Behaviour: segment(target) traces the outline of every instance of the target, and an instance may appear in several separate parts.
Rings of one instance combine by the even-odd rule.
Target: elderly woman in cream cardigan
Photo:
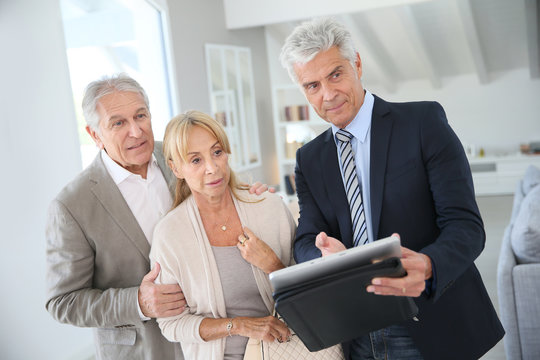
[[[228,158],[231,152],[229,142],[222,126],[208,115],[193,110],[172,119],[165,132],[164,143],[165,157],[177,178],[173,209],[156,225],[150,257],[153,263],[158,262],[162,267],[157,281],[166,284],[181,284],[187,303],[186,310],[179,316],[157,319],[165,337],[170,341],[180,342],[186,359],[243,359],[248,338],[270,341],[283,341],[291,335],[288,327],[272,315],[274,305],[268,275],[271,272],[292,264],[292,244],[296,228],[294,219],[280,197],[274,194],[252,195],[236,179],[228,163]]]

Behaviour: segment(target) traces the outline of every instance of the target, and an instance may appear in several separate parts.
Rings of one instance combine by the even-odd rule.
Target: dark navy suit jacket
[[[411,336],[425,359],[478,359],[505,335],[478,271],[473,263],[485,246],[485,233],[475,198],[470,168],[461,143],[449,125],[442,107],[436,102],[389,103],[375,96],[371,127],[370,176],[371,217],[374,237],[379,239],[398,232],[403,246],[431,257],[436,280],[429,295],[425,292],[415,300],[419,308],[418,321],[406,322]],[[298,150],[295,176],[300,208],[300,219],[294,246],[296,262],[303,262],[322,255],[315,245],[315,236],[322,231],[342,241],[348,249],[352,246],[352,228],[349,207],[339,167],[332,131],[328,130]],[[349,344],[343,344],[347,354]]]

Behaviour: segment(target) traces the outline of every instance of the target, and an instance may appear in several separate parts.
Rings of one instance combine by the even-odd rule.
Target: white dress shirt
[[[127,170],[111,159],[105,150],[101,150],[101,155],[108,172],[119,189],[126,202],[136,219],[151,246],[152,243],[153,231],[156,224],[172,207],[173,200],[164,177],[153,153],[151,160],[148,165],[147,178],[143,179],[140,175],[134,174]],[[140,305],[137,299],[139,315],[142,320],[146,321],[151,319],[143,315]]]
[[[374,97],[369,91],[365,90],[365,94],[364,101],[358,113],[350,124],[343,129],[351,133],[354,137],[351,141],[352,153],[353,151],[357,175],[362,191],[362,199],[363,203],[369,242],[374,241],[371,218],[370,195],[370,142],[371,124],[374,101]],[[338,146],[335,135],[339,128],[331,124],[334,140]],[[344,185],[343,172],[339,150],[337,155]]]
[[[158,221],[171,209],[172,203],[172,198],[164,177],[153,154],[148,166],[147,178],[143,179],[140,175],[132,173],[121,166],[109,157],[106,151],[102,150],[101,155],[107,169],[113,180],[118,187],[126,202],[135,217],[147,239],[150,244],[152,243],[153,230]]]

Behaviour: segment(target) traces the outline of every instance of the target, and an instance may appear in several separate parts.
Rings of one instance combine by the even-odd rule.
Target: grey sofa
[[[500,311],[500,316],[506,332],[504,343],[507,360],[522,359],[540,359],[540,169],[530,166],[517,186],[510,223],[505,230],[498,263],[497,282]]]

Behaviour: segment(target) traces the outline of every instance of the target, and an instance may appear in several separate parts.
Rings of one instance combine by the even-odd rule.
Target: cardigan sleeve
[[[183,291],[190,289],[190,286],[182,281],[182,266],[177,266],[180,264],[187,266],[181,255],[185,249],[181,247],[183,242],[175,241],[170,241],[178,238],[179,228],[186,230],[186,225],[176,220],[174,216],[168,216],[161,221],[155,228],[152,247],[150,257],[153,267],[156,262],[160,264],[161,270],[155,282],[161,284],[179,284]],[[200,336],[199,330],[200,324],[205,316],[192,314],[190,308],[186,307],[185,311],[179,315],[170,317],[156,318],[162,333],[166,339],[173,342],[192,343],[202,343],[206,342]]]
[[[206,342],[200,336],[199,328],[204,316],[196,315],[190,313],[191,309],[187,306],[183,313],[179,315],[171,317],[158,318],[157,321],[163,335],[167,340],[172,342],[193,343],[202,343]],[[167,262],[164,261],[164,265],[162,265],[160,274],[156,280],[156,283],[166,284],[177,283],[176,277],[172,275],[167,265]],[[158,258],[155,260],[159,262]]]

